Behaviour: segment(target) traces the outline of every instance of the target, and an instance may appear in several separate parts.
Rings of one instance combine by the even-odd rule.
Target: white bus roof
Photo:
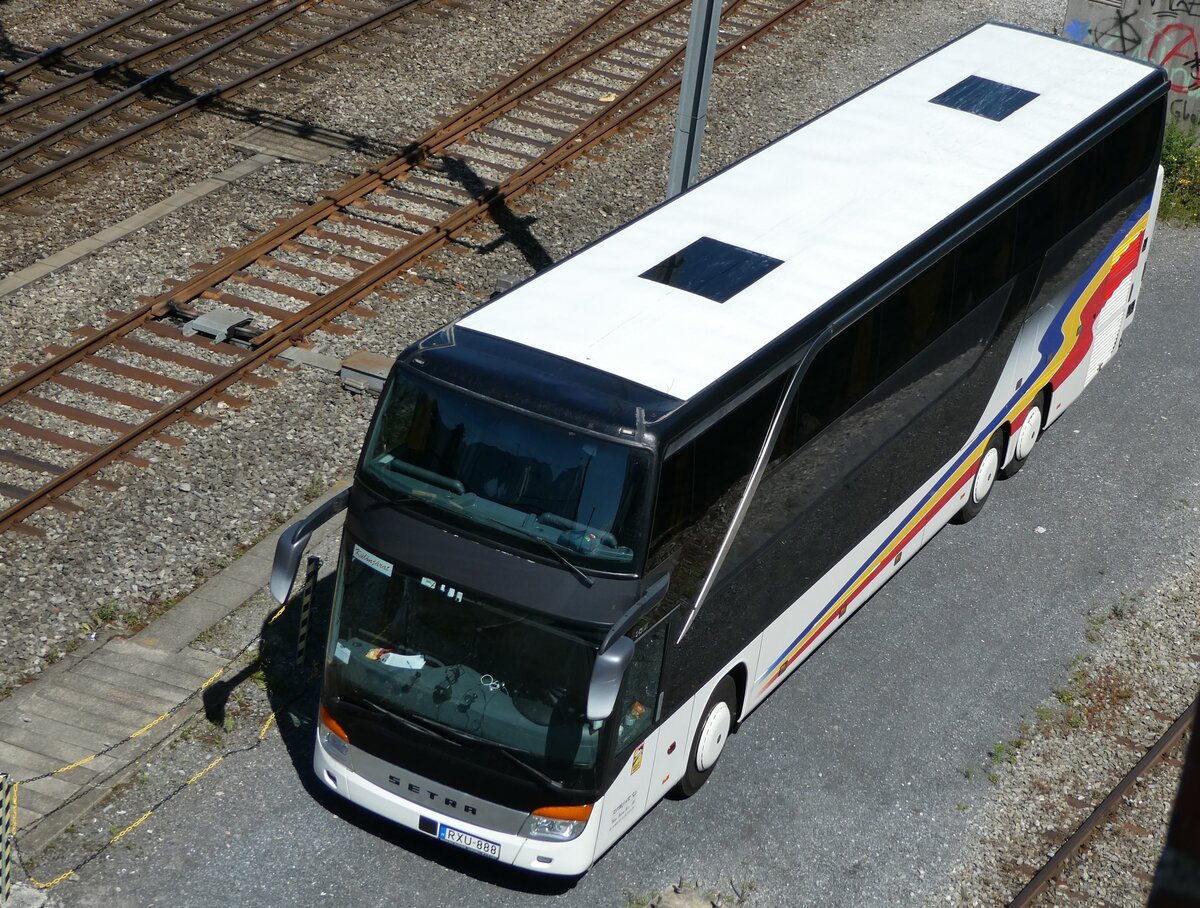
[[[683,400],[688,400],[1148,76],[1146,64],[1010,27],[990,23],[972,31],[704,183],[460,320],[459,325],[588,365]],[[783,263],[722,303],[639,276],[704,236],[779,260]],[[972,75],[1037,94],[1000,121],[930,101]]]

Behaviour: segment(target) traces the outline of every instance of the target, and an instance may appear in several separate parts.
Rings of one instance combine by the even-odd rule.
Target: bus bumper
[[[467,822],[456,816],[449,816],[415,803],[381,787],[357,774],[325,749],[318,733],[314,753],[314,770],[318,779],[329,788],[350,801],[413,831],[454,844],[481,857],[535,872],[555,875],[574,876],[584,873],[592,864],[596,846],[598,822],[602,805],[597,803],[592,819],[578,837],[568,842],[543,841],[502,832]]]

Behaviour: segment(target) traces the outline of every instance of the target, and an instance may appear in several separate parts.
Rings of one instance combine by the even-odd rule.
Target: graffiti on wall
[[[1171,112],[1195,128],[1200,126],[1200,0],[1069,0],[1063,35],[1076,42],[1094,45],[1161,65],[1168,73],[1171,83]]]

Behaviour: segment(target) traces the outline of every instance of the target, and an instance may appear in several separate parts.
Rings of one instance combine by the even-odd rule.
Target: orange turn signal
[[[532,814],[552,819],[587,822],[592,812],[593,805],[587,804],[576,806],[554,806],[535,809]]]
[[[321,723],[330,731],[339,738],[349,744],[348,735],[338,722],[332,717],[324,705],[322,703],[319,708],[319,718]]]

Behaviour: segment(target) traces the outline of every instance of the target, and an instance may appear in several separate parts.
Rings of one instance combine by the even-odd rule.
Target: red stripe
[[[1056,389],[1070,377],[1092,346],[1094,322],[1103,306],[1120,285],[1136,268],[1139,260],[1142,246],[1142,234],[1139,234],[1114,265],[1088,302],[1081,316],[1080,333],[1073,347],[1051,381],[1051,387]]]

